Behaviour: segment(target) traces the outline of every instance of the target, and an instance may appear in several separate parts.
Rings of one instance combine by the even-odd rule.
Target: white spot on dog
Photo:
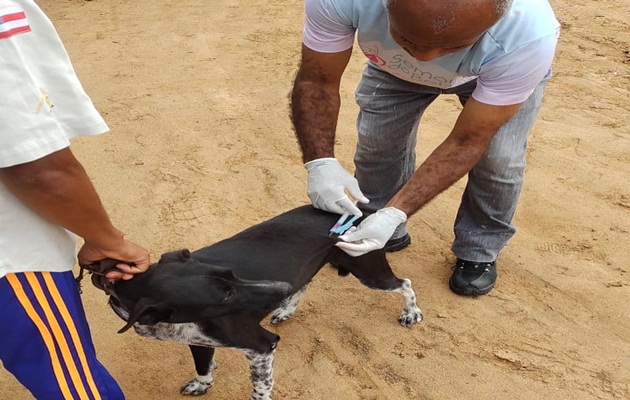
[[[416,296],[409,279],[402,279],[403,281],[401,287],[392,291],[401,293],[404,297],[404,308],[398,320],[401,325],[409,327],[423,320],[423,315],[421,310],[418,306],[416,300]]]
[[[273,381],[273,362],[274,356],[273,351],[270,353],[263,354],[249,350],[242,350],[248,361],[250,368],[252,383],[252,393],[249,400],[271,400],[271,395],[274,382]]]
[[[188,382],[180,389],[180,393],[186,395],[190,395],[197,396],[205,394],[210,387],[214,384],[214,371],[217,367],[216,362],[215,364],[214,359],[211,363],[208,374],[204,375],[197,375],[196,378]]]
[[[306,290],[307,290],[308,284],[306,284],[298,291],[289,297],[283,300],[280,306],[273,313],[271,319],[271,323],[274,324],[284,321],[290,318],[294,313],[298,305]]]

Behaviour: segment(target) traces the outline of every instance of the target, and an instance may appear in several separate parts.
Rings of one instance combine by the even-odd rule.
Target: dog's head
[[[226,315],[251,312],[270,311],[292,292],[292,288],[289,283],[277,281],[252,281],[238,278],[227,268],[196,261],[187,249],[163,254],[159,262],[152,265],[146,272],[136,275],[131,280],[119,280],[111,283],[102,275],[93,275],[92,281],[95,286],[110,295],[109,303],[115,312],[128,323],[118,333],[126,332],[135,322],[141,325],[152,325],[160,322],[175,323],[198,322]]]

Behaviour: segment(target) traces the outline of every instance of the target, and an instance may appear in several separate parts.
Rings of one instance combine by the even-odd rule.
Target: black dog
[[[374,251],[359,257],[351,257],[334,245],[339,238],[329,235],[329,230],[340,216],[304,206],[285,213],[250,228],[230,238],[191,253],[187,250],[167,253],[146,272],[126,281],[108,282],[102,274],[110,268],[114,268],[115,262],[101,265],[99,275],[93,275],[92,282],[110,296],[109,303],[118,316],[128,322],[118,333],[133,327],[140,336],[188,344],[193,354],[197,377],[180,388],[182,394],[201,395],[213,384],[214,348],[221,347],[236,348],[244,353],[250,366],[253,389],[250,400],[270,400],[273,385],[272,356],[280,337],[260,326],[262,319],[272,312],[271,322],[276,323],[288,319],[294,312],[310,281],[325,264],[329,263],[338,269],[340,275],[352,274],[370,288],[401,293],[404,297],[404,308],[398,319],[401,325],[410,326],[422,320],[422,313],[416,303],[416,296],[408,279],[398,279],[393,273],[382,250]]]

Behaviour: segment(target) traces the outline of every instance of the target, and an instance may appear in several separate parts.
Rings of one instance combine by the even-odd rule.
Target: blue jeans
[[[463,105],[469,99],[476,86],[475,80],[451,89],[442,89],[411,83],[397,78],[368,64],[355,94],[360,110],[357,120],[358,140],[354,161],[356,168],[355,173],[362,191],[371,201],[362,208],[370,213],[384,206],[412,176],[416,168],[416,149],[417,132],[422,115],[429,105],[441,94],[456,94]],[[485,262],[495,261],[500,251],[516,231],[512,221],[522,186],[528,135],[536,119],[542,101],[544,86],[551,75],[551,71],[510,120],[499,129],[486,151],[468,175],[468,180],[456,218],[454,228],[455,238],[451,249],[457,257],[468,261]],[[392,238],[396,238],[406,234],[406,227],[401,225]]]

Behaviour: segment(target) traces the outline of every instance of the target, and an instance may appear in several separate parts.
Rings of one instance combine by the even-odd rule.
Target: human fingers
[[[131,275],[139,274],[144,272],[149,268],[143,264],[142,265],[138,265],[131,263],[119,263],[115,266],[126,275]]]
[[[366,204],[369,203],[369,199],[364,195],[360,189],[359,185],[357,180],[353,178],[351,182],[349,182],[346,186],[346,188],[349,194],[358,202]]]
[[[124,273],[120,271],[116,271],[112,270],[114,271],[110,271],[104,275],[108,279],[108,281],[111,282],[121,279],[126,275],[129,275]]]
[[[340,208],[341,214],[342,214],[346,212],[353,215],[357,215],[362,216],[363,214],[361,211],[355,204],[348,196],[345,196],[335,202],[335,205]]]
[[[365,254],[371,251],[376,250],[379,248],[376,243],[365,240],[361,240],[356,242],[345,242],[341,241],[336,243],[336,246],[340,248],[349,255],[353,257],[357,257]]]
[[[130,274],[133,275],[145,272],[150,267],[150,256],[148,250],[130,241],[125,240],[125,245],[114,255],[109,255],[109,257],[122,261],[116,266],[126,274]]]

